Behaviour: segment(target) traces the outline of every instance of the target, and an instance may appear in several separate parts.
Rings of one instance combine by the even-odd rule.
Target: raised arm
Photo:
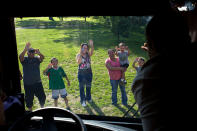
[[[128,50],[128,57],[130,55],[130,51],[127,45],[126,47],[127,52]]]
[[[52,64],[49,64],[48,66],[43,72],[44,75],[48,75],[46,73],[51,67],[52,69]]]
[[[89,44],[91,48],[91,50],[89,52],[89,56],[92,56],[94,51],[94,49],[93,40],[89,40]]]
[[[40,62],[42,62],[44,58],[44,55],[38,50],[40,49],[35,49],[35,54],[37,54],[41,57],[39,57]]]
[[[115,46],[115,55],[118,56],[118,53],[117,53],[119,50],[118,46]]]
[[[136,69],[137,68],[136,65],[135,65],[138,60],[138,56],[134,61],[132,65],[132,67]]]
[[[27,43],[26,44],[26,45],[23,51],[19,56],[20,63],[21,62],[25,61],[24,60],[24,57],[29,48],[30,48],[31,44],[29,42]]]

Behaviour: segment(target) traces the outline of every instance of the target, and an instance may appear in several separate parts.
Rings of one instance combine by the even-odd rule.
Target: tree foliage
[[[120,38],[120,36],[128,38],[129,37],[132,30],[135,30],[141,26],[144,26],[147,22],[147,17],[139,16],[141,17],[135,16],[111,16],[110,18],[111,26],[111,30],[117,37],[119,42]]]

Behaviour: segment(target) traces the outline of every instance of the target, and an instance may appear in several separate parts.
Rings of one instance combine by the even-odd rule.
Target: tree
[[[130,17],[120,16],[111,16],[111,21],[112,25],[111,30],[116,36],[117,34],[118,42],[120,41],[120,36],[127,37],[129,36],[130,30],[129,32],[131,24],[130,19]]]
[[[144,33],[144,28],[141,28],[145,26],[150,18],[149,16],[110,16],[111,27],[111,31],[117,36],[118,40],[119,43],[120,41],[120,36],[127,38],[130,36],[131,32],[135,31],[137,32]]]

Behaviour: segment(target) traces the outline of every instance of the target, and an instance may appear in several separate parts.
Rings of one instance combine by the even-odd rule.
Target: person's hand
[[[89,44],[92,48],[93,46],[93,40],[89,40]]]
[[[30,42],[27,42],[25,48],[27,51],[29,49],[31,45]]]
[[[141,49],[145,50],[148,54],[150,58],[151,58],[157,54],[157,53],[154,47],[151,47],[147,44],[149,43],[144,43],[144,46],[141,46]]]
[[[80,55],[81,57],[84,51],[83,46],[80,50]]]
[[[146,51],[149,52],[148,43],[144,43],[144,46],[141,46],[141,50],[142,49]]]
[[[128,50],[128,46],[125,46],[125,49]]]
[[[39,49],[35,49],[35,54],[40,54],[40,53]]]
[[[52,68],[52,64],[51,63],[48,65],[48,69]]]
[[[139,59],[139,57],[138,57],[135,59],[136,63]]]
[[[115,46],[115,50],[118,51],[119,50],[118,46]]]

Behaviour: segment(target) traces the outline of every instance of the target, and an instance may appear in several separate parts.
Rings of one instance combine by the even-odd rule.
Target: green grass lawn
[[[56,57],[59,61],[59,66],[62,66],[66,73],[71,83],[70,87],[66,86],[66,87],[68,94],[68,98],[71,109],[71,111],[77,114],[106,115],[104,116],[118,116],[122,117],[129,108],[124,106],[121,103],[121,97],[120,90],[118,90],[118,107],[111,105],[111,87],[109,82],[109,78],[107,70],[105,66],[105,61],[107,57],[108,59],[107,49],[114,48],[117,44],[117,39],[110,30],[110,29],[104,26],[102,22],[100,22],[96,19],[91,18],[87,18],[89,26],[87,30],[87,23],[84,23],[84,18],[80,18],[72,17],[64,18],[64,21],[60,21],[59,18],[54,17],[55,22],[49,21],[48,17],[38,17],[36,18],[22,18],[24,19],[16,18],[15,20],[18,54],[22,52],[25,46],[26,42],[30,42],[33,48],[38,48],[45,57],[44,61],[40,66],[41,73],[41,77],[46,95],[47,97],[45,106],[53,106],[53,100],[51,97],[51,90],[47,89],[49,88],[48,77],[43,75],[42,73],[49,63],[52,57]],[[92,92],[93,104],[88,104],[85,108],[80,105],[80,100],[77,73],[78,64],[76,62],[75,57],[79,50],[81,42],[87,41],[87,39],[93,39],[95,48],[94,54],[91,58],[92,64],[93,77],[92,88]],[[130,38],[122,38],[126,43],[131,51],[131,55],[129,57],[130,65],[126,73],[126,78],[128,83],[126,86],[126,90],[128,98],[128,104],[131,105],[135,102],[131,89],[131,84],[137,72],[131,67],[132,63],[136,57],[141,56],[147,58],[146,54],[140,48],[144,41],[144,34],[133,31]],[[40,108],[37,98],[34,98],[34,104],[33,109]],[[65,105],[62,99],[60,97],[58,106],[65,108]],[[22,90],[24,93],[23,82],[21,80]],[[22,66],[20,62],[19,65],[21,72],[22,70]],[[44,28],[39,28],[39,25],[44,25]],[[132,112],[130,112],[127,117],[132,116]],[[35,28],[21,28],[23,27],[37,27]],[[50,25],[54,25],[57,27],[50,27]],[[137,109],[136,105],[133,109]],[[65,79],[65,84],[67,84]]]

